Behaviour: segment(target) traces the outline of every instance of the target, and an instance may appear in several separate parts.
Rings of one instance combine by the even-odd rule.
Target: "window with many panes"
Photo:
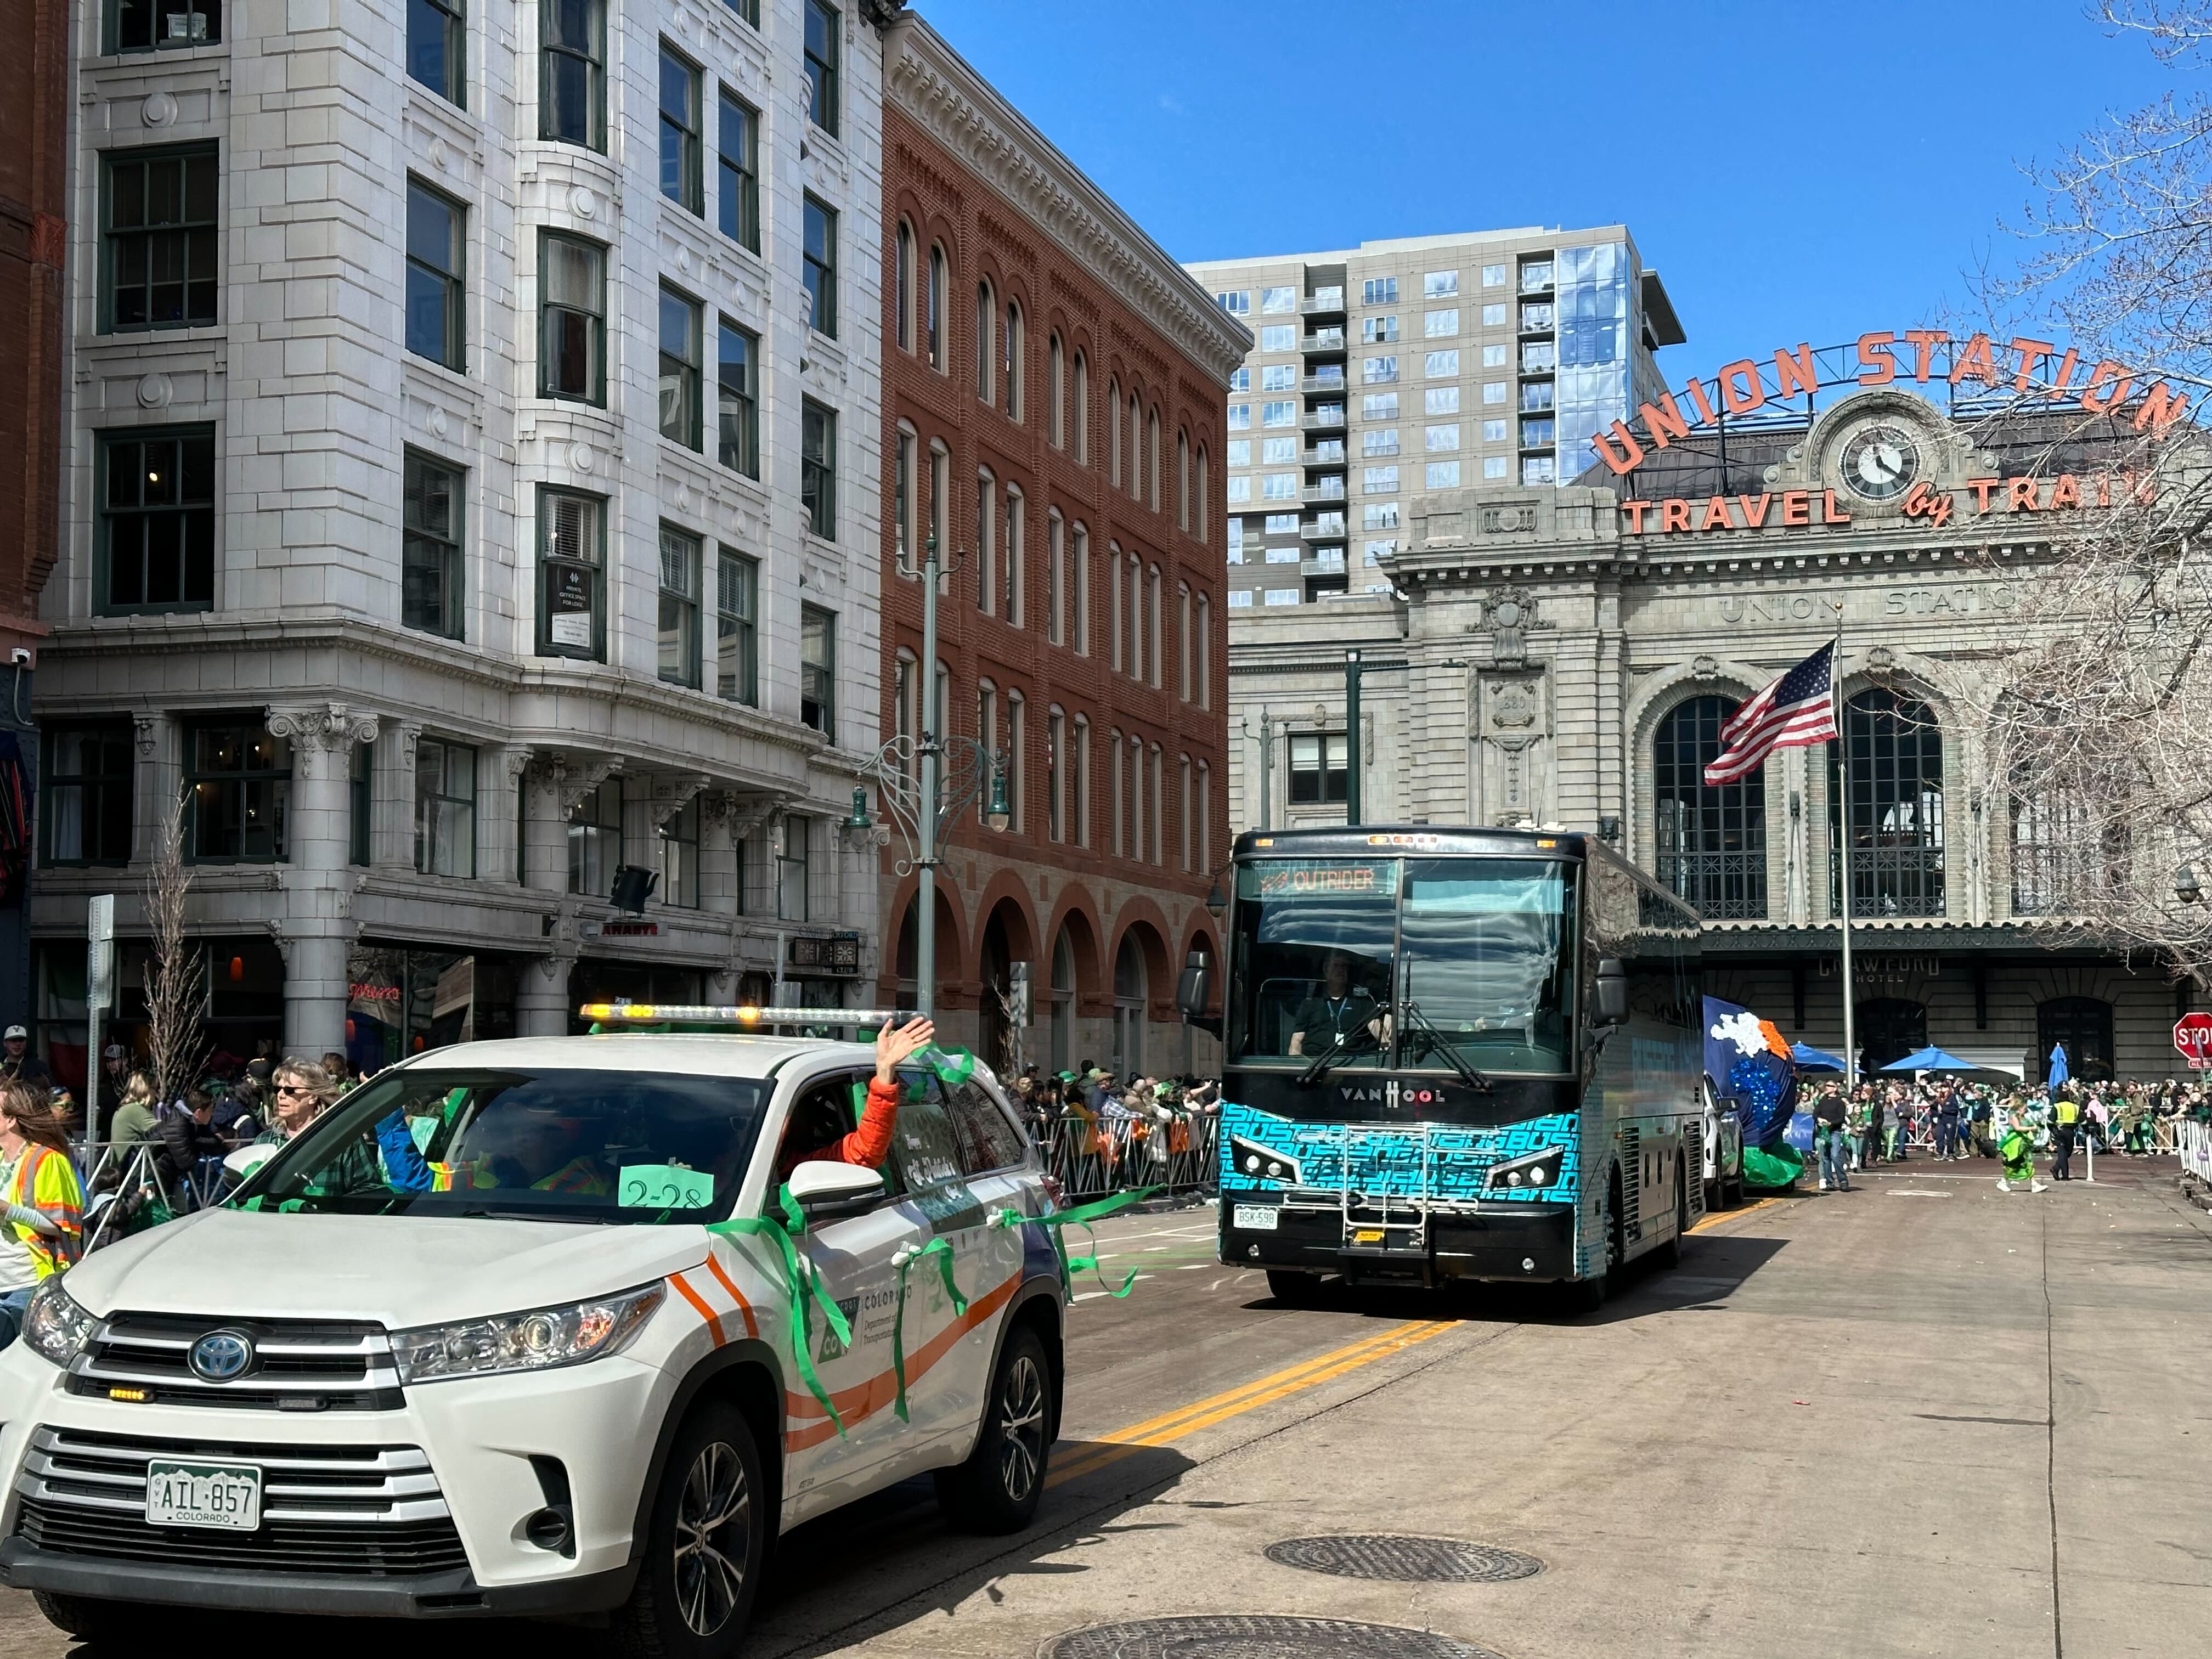
[[[810,606],[801,607],[800,672],[800,717],[802,723],[835,738],[836,618],[832,613]]]
[[[184,149],[111,152],[102,157],[100,275],[102,293],[100,315],[103,331],[137,331],[211,325],[216,321],[218,273],[218,154],[212,145]]]
[[[411,177],[408,179],[406,216],[405,342],[408,350],[456,371],[464,371],[464,296],[465,210],[461,204]]]
[[[701,307],[686,296],[663,285],[659,294],[659,429],[661,435],[696,451],[702,447],[701,405]]]
[[[418,873],[466,878],[476,875],[477,752],[473,748],[424,736],[417,740],[416,757],[415,867]]]
[[[598,659],[604,653],[605,503],[603,498],[541,486],[538,503],[539,568],[538,653]]]
[[[659,53],[659,192],[695,214],[704,216],[702,157],[701,73],[698,68],[663,44]]]
[[[720,94],[717,140],[719,158],[718,223],[721,232],[750,250],[760,251],[757,162],[758,113],[726,89]]]
[[[699,608],[702,544],[699,538],[665,523],[659,529],[659,579],[657,637],[659,679],[664,683],[695,688],[700,684],[701,669]]]
[[[585,796],[572,813],[567,830],[568,878],[568,890],[573,895],[604,898],[611,894],[616,870],[623,861],[623,781],[611,777]]]
[[[836,295],[836,245],[837,214],[834,209],[809,194],[804,199],[803,285],[808,299],[810,326],[826,337],[836,338],[838,330]]]
[[[100,434],[95,602],[103,613],[204,610],[213,605],[216,477],[212,428],[147,428]]]
[[[464,637],[462,549],[465,472],[410,447],[404,457],[402,592],[403,625],[456,640]]]
[[[696,797],[665,820],[658,829],[659,880],[657,896],[665,905],[697,908],[700,903],[699,860],[700,838],[699,804]]]
[[[133,830],[134,757],[131,729],[127,721],[47,727],[43,740],[44,777],[40,799],[41,861],[49,866],[124,865],[131,860]]]
[[[287,856],[287,824],[292,763],[288,740],[270,734],[258,719],[204,722],[190,727],[186,735],[185,859],[192,863],[265,863],[283,861]]]
[[[816,125],[834,135],[838,131],[840,96],[839,58],[842,27],[839,11],[823,0],[805,0],[804,69],[808,83],[809,117]]]
[[[605,405],[605,248],[599,245],[548,231],[540,236],[539,280],[540,283],[539,396]]]
[[[192,48],[222,41],[222,0],[115,0],[110,10],[108,50],[118,53]]]
[[[1292,804],[1342,803],[1347,799],[1347,742],[1344,733],[1292,734],[1291,740],[1291,774],[1288,797]]]
[[[802,404],[801,446],[801,502],[805,512],[809,532],[825,540],[836,539],[836,475],[837,421],[835,412],[810,400]]]
[[[757,394],[756,375],[759,353],[757,336],[724,319],[720,325],[718,356],[718,451],[721,464],[753,478],[759,476]]]
[[[757,703],[757,617],[758,567],[756,560],[723,547],[718,558],[716,691],[724,699],[750,705]]]
[[[407,0],[406,67],[409,76],[458,107],[465,107],[465,25],[461,0]]]
[[[572,143],[604,152],[605,149],[606,0],[540,0],[540,139]]]

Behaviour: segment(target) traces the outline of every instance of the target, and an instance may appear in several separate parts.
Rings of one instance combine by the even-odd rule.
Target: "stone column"
[[[522,1036],[559,1036],[568,1032],[569,972],[575,960],[576,945],[568,890],[567,822],[577,805],[615,769],[615,758],[580,757],[557,750],[536,754],[523,769],[523,860],[526,886],[545,902],[556,921],[545,955],[522,968],[517,977],[517,1032]]]
[[[373,866],[380,870],[410,871],[415,867],[415,776],[416,746],[423,727],[418,722],[388,723],[376,741],[372,763],[373,791],[371,858]]]
[[[519,818],[515,793],[529,764],[532,752],[528,745],[507,745],[480,750],[477,776],[476,865],[477,878],[511,885],[517,881]]]
[[[136,817],[131,855],[134,864],[149,865],[155,856],[156,838],[162,823],[161,813],[179,800],[184,766],[183,736],[178,722],[165,714],[149,714],[135,718],[136,758],[133,781],[136,801],[143,804]]]
[[[349,762],[353,743],[375,741],[379,721],[334,702],[305,708],[270,709],[266,729],[291,744],[292,775],[288,823],[288,867],[283,872],[281,911],[269,924],[286,963],[285,1046],[289,1053],[313,1055],[344,1048],[344,1026],[349,993],[348,956],[356,927],[350,913],[353,878],[349,867]]]

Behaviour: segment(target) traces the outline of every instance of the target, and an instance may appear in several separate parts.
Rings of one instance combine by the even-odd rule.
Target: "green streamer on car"
[[[788,1311],[790,1337],[796,1369],[812,1397],[820,1405],[842,1438],[847,1432],[843,1421],[820,1377],[812,1357],[811,1310],[818,1304],[829,1329],[849,1346],[852,1329],[843,1313],[823,1288],[819,1270],[811,1261],[802,1258],[793,1241],[806,1231],[804,1215],[787,1183],[780,1187],[774,1206],[760,1218],[737,1217],[706,1226],[708,1233],[728,1237],[767,1237],[778,1248],[775,1261],[782,1276]]]

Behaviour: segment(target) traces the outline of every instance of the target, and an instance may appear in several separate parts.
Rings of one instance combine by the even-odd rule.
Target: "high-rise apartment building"
[[[1568,481],[1590,464],[1589,441],[1662,388],[1652,352],[1683,337],[1658,274],[1644,269],[1628,231],[1614,226],[1574,231],[1536,228],[1368,241],[1353,250],[1194,263],[1188,267],[1225,310],[1252,327],[1257,344],[1232,386],[1225,461],[1232,636],[1258,612],[1332,599],[1390,595],[1390,565],[1412,499],[1419,494],[1489,484],[1552,485]]]
[[[833,1004],[873,965],[876,857],[838,836],[860,761],[877,742],[881,60],[875,12],[822,0],[530,0],[520,5],[239,7],[215,0],[95,0],[79,14],[65,544],[45,605],[53,631],[39,695],[46,792],[35,908],[40,1037],[70,1073],[80,1057],[85,896],[116,891],[124,970],[118,1036],[131,1042],[144,956],[143,870],[176,802],[194,884],[190,928],[208,949],[213,1036],[227,1050],[347,1048],[370,1065],[456,1036],[559,1031],[592,995],[726,1000],[782,994]]]

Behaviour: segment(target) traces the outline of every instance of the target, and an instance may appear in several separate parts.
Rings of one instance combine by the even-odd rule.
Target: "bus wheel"
[[[1683,1243],[1689,1224],[1686,1179],[1678,1163],[1675,1222],[1674,1232],[1656,1254],[1656,1258],[1661,1267],[1671,1269],[1679,1266],[1681,1260]]]
[[[1281,1305],[1292,1308],[1312,1308],[1321,1304],[1322,1281],[1321,1275],[1301,1271],[1268,1269],[1266,1273],[1270,1296]]]
[[[1569,1282],[1563,1288],[1567,1310],[1573,1314],[1594,1313],[1601,1308],[1620,1270],[1622,1256],[1616,1199],[1617,1183],[1609,1189],[1598,1217],[1598,1228],[1605,1242],[1604,1270],[1595,1275]]]

